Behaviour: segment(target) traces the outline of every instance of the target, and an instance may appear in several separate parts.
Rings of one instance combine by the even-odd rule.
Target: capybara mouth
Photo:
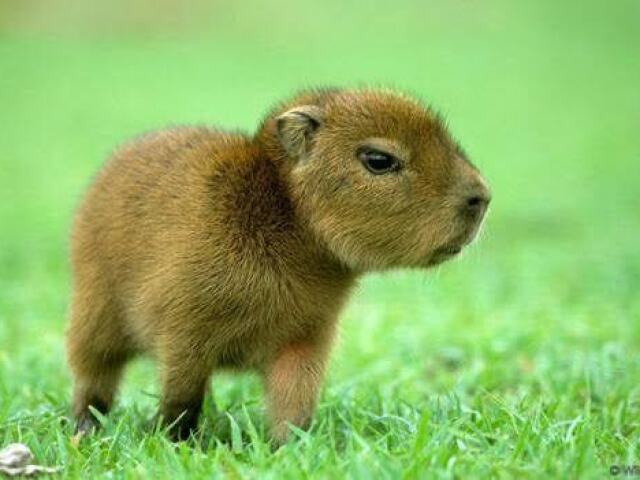
[[[447,245],[437,249],[434,253],[435,255],[440,256],[451,256],[459,254],[462,250],[463,247],[460,245]]]
[[[457,244],[451,245],[446,245],[434,250],[430,257],[428,261],[427,266],[434,266],[442,263],[446,261],[459,254],[462,250],[464,246]]]

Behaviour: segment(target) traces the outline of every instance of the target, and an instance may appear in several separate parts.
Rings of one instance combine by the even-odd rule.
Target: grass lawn
[[[443,2],[438,8],[414,1],[396,2],[390,12],[355,2],[292,3],[275,16],[273,3],[260,0],[250,8],[224,1],[225,15],[203,14],[196,32],[99,32],[0,30],[0,444],[26,442],[41,464],[62,466],[69,478],[428,478],[607,478],[612,465],[640,465],[640,6],[634,1],[564,3],[552,2]],[[267,447],[259,381],[250,375],[213,377],[199,438],[191,443],[172,444],[148,423],[156,407],[158,387],[153,363],[143,359],[129,368],[118,405],[100,433],[74,446],[69,415],[70,377],[65,364],[63,337],[68,295],[67,234],[73,207],[95,171],[114,145],[137,133],[171,124],[206,123],[251,130],[273,101],[304,85],[358,85],[364,83],[391,85],[414,92],[444,111],[452,128],[492,186],[494,199],[483,237],[464,257],[433,272],[394,272],[365,278],[343,315],[341,333],[312,429],[273,454]]]

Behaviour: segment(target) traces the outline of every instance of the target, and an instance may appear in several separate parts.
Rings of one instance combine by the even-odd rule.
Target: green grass
[[[289,4],[275,15],[273,3],[257,2],[250,8],[224,1],[191,32],[104,31],[94,34],[63,28],[60,33],[6,27],[0,38],[0,445],[19,440],[30,445],[40,463],[63,466],[68,477],[167,478],[526,478],[608,478],[610,466],[640,464],[640,189],[638,128],[640,124],[640,9],[635,1],[565,3],[553,2],[442,2],[438,8],[424,2],[397,1],[391,9],[337,1]],[[207,399],[201,435],[194,443],[174,445],[150,425],[158,390],[153,363],[144,360],[131,366],[117,407],[99,434],[74,447],[69,414],[70,378],[64,362],[63,335],[68,294],[67,231],[73,206],[104,157],[115,144],[142,131],[177,123],[210,123],[251,130],[270,103],[295,89],[314,84],[358,85],[364,83],[392,85],[415,92],[445,112],[453,130],[489,179],[495,198],[482,240],[461,259],[434,272],[399,272],[366,278],[343,315],[341,334],[312,429],[273,454],[266,444],[259,382],[252,376],[223,376],[212,379],[213,395]]]

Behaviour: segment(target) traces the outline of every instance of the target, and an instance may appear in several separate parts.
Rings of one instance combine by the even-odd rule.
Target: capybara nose
[[[464,209],[466,213],[475,218],[482,216],[486,210],[491,200],[491,195],[487,187],[482,183],[478,182],[469,188],[466,194]]]

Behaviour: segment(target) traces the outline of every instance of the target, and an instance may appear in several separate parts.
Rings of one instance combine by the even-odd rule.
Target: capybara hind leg
[[[105,308],[86,309],[74,302],[68,336],[67,349],[68,359],[74,379],[73,412],[77,422],[76,431],[88,431],[98,425],[89,407],[93,407],[99,412],[105,414],[110,410],[119,384],[125,363],[131,356],[133,352],[126,337],[122,333],[115,317]]]
[[[73,396],[73,413],[77,421],[76,428],[77,431],[87,431],[97,426],[96,420],[89,407],[93,407],[100,413],[105,414],[110,410],[118,385],[124,363],[117,365],[102,365],[99,372],[97,368],[90,372],[84,372],[81,374],[76,374]]]
[[[73,400],[73,413],[76,420],[76,431],[86,432],[98,426],[95,418],[89,407],[93,408],[103,414],[107,414],[113,403],[124,365],[124,360],[104,362],[97,363],[95,358],[92,366],[84,365],[81,371],[75,369],[75,376]]]
[[[162,395],[159,413],[163,420],[164,425],[169,428],[169,436],[174,441],[186,440],[190,435],[196,429],[211,371],[210,357],[204,352],[198,352],[190,345],[181,345],[175,341],[166,345],[160,357],[162,372]]]

